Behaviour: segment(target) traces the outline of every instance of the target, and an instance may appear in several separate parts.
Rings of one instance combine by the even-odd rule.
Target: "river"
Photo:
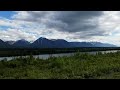
[[[47,59],[51,56],[56,57],[69,56],[76,54],[74,53],[62,53],[58,54],[51,54],[37,55],[33,55],[34,58],[38,58],[39,57],[41,59]],[[107,51],[99,51],[85,52],[80,52],[83,53],[96,54],[97,52],[101,52],[102,54],[107,53],[120,51],[120,50],[111,50]],[[11,57],[0,57],[0,60],[2,60],[6,58],[8,60],[12,60],[14,58],[21,57],[19,56],[15,56]],[[22,56],[25,57],[27,56]]]

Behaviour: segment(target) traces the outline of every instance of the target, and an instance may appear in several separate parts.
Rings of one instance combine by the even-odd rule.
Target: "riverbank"
[[[13,60],[9,61],[4,60],[0,61],[0,79],[120,79],[120,52],[117,52],[113,53],[108,53],[104,54],[100,53],[96,53],[96,55],[89,54],[83,53],[85,54],[77,53],[75,55],[67,57],[68,56],[60,57],[51,57],[46,60],[41,59],[37,58],[34,58],[32,55],[26,58],[21,57]]]
[[[99,51],[103,51],[116,50],[120,50],[120,47],[82,47],[80,48],[0,48],[0,57],[7,57],[20,56],[24,56],[32,54],[33,55],[40,55],[49,54],[53,54],[68,53],[74,53],[79,51],[80,52],[86,52]]]
[[[51,54],[44,54],[40,55],[42,54],[38,55],[33,55],[34,58],[38,58],[46,60],[47,59],[52,56],[53,57],[59,57],[68,56],[72,56],[76,53],[75,52],[73,53],[65,53]],[[114,52],[112,53],[119,51],[120,51],[120,50],[110,50],[108,51],[98,51],[84,52],[79,52],[82,53],[86,53],[95,55],[96,53],[101,52],[102,54],[107,53],[109,53]],[[30,55],[25,55],[27,56],[19,56],[5,57],[0,57],[0,61],[4,59],[7,59],[8,61],[13,59],[14,58],[24,57],[28,57]]]

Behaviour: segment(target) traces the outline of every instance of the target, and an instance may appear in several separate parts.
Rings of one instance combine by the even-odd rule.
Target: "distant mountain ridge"
[[[94,46],[99,47],[116,47],[116,45],[106,43],[96,42],[91,42]]]
[[[13,47],[9,44],[0,39],[0,48],[11,48]]]
[[[12,46],[19,47],[19,48],[23,48],[24,46],[24,48],[29,46],[30,44],[31,43],[23,39],[22,39],[17,41],[13,44],[12,45]]]
[[[3,42],[5,41],[0,40],[0,48],[15,48],[13,47],[22,48],[68,48],[83,47],[118,47],[112,44],[97,42],[69,42],[63,39],[49,39],[42,37],[41,37],[39,38],[32,43],[28,42],[28,41],[23,39],[16,41],[9,41]]]
[[[52,41],[46,38],[40,37],[40,38],[33,42],[31,45],[32,48],[52,48],[53,46]]]
[[[15,42],[16,41],[4,41],[10,45],[13,45]]]

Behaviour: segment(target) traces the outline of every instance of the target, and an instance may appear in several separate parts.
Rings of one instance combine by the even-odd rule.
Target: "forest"
[[[42,49],[38,48],[0,48],[0,57],[5,57],[14,56],[18,56],[31,55],[32,53],[32,55],[47,54],[52,54],[61,53],[65,53],[78,52],[78,51],[81,52],[85,52],[96,51],[100,51],[115,50],[120,50],[120,47],[82,47],[80,48],[40,48]]]

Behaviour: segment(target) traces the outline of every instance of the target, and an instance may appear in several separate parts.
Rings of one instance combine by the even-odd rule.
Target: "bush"
[[[1,61],[0,62],[0,78],[13,78],[17,79],[24,78],[46,78],[51,79],[49,78],[60,79],[91,79],[104,78],[108,76],[110,77],[108,78],[120,78],[118,74],[120,74],[120,52],[112,53],[108,53],[104,54],[98,53],[95,55],[91,55],[86,53],[82,53],[84,54],[78,52],[74,55],[69,57],[63,56],[65,57],[51,57],[46,60],[41,59],[37,58],[36,59],[31,55],[27,57],[22,57],[16,58],[10,61],[8,61],[5,59]],[[117,77],[116,77],[112,74],[117,73]]]

